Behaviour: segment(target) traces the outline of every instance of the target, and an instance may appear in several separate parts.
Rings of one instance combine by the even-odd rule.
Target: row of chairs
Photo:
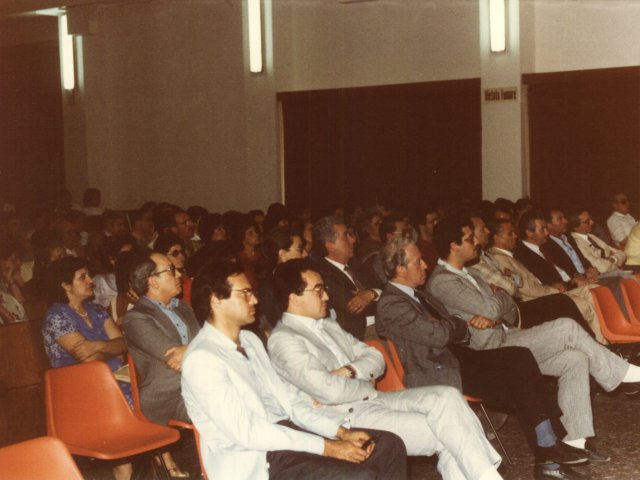
[[[634,279],[626,279],[621,282],[621,289],[625,305],[628,315],[628,320],[624,315],[610,289],[606,287],[596,287],[590,291],[594,299],[594,303],[600,326],[604,338],[612,344],[621,344],[640,343],[640,284]]]
[[[385,361],[386,367],[385,374],[376,382],[376,388],[381,391],[390,391],[401,390],[405,388],[404,378],[405,372],[396,348],[393,342],[389,339],[382,341],[374,339],[366,340],[367,344],[375,348],[382,354]],[[464,395],[465,400],[469,403],[477,405],[480,409],[484,417],[509,464],[513,464],[484,406],[482,399],[475,397]]]

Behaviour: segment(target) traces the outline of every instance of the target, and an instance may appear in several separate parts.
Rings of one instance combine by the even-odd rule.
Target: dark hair
[[[83,205],[88,207],[93,206],[98,206],[100,202],[101,198],[101,193],[99,189],[95,188],[87,188],[83,194]]]
[[[439,256],[443,259],[447,258],[451,250],[450,246],[452,242],[458,245],[462,245],[462,231],[464,227],[469,227],[473,232],[474,228],[473,224],[468,216],[458,215],[454,215],[445,218],[437,223],[434,228],[433,242],[438,252]]]
[[[236,252],[240,252],[244,247],[243,245],[246,234],[246,232],[252,228],[254,228],[257,233],[260,234],[260,230],[258,225],[251,218],[246,215],[242,215],[242,218],[239,217],[237,222],[234,226],[231,231],[231,241],[233,242]]]
[[[198,205],[194,205],[187,208],[186,212],[194,223],[198,224],[202,217],[208,214],[208,210],[203,207]]]
[[[382,216],[377,208],[373,207],[370,207],[360,214],[355,218],[355,224],[356,230],[358,237],[361,241],[366,239],[366,238],[370,237],[370,229],[372,220],[377,216],[382,218]]]
[[[220,225],[224,225],[223,216],[217,213],[208,213],[202,217],[198,225],[199,235],[204,244],[210,243],[213,233]]]
[[[300,296],[307,285],[301,273],[308,271],[317,271],[317,267],[308,259],[302,258],[300,259],[294,259],[278,265],[275,270],[273,280],[274,290],[274,294],[276,301],[284,312],[288,308],[289,296],[292,293]]]
[[[567,218],[568,220],[568,225],[571,230],[574,230],[579,227],[581,222],[578,216],[585,212],[589,212],[585,208],[581,208],[573,211],[569,214]]]
[[[490,221],[485,223],[489,231],[488,246],[489,247],[494,245],[494,237],[499,234],[502,230],[502,225],[507,224],[512,224],[511,220],[503,219],[493,219]]]
[[[527,237],[527,231],[535,231],[535,220],[545,220],[544,214],[538,210],[533,210],[524,212],[519,221],[517,226],[518,230],[518,235],[521,240],[526,241]]]
[[[139,247],[132,251],[121,252],[117,254],[115,262],[115,275],[116,285],[118,293],[126,293],[131,287],[130,278],[134,267],[137,262],[144,258],[148,258],[150,252],[148,248],[144,247]]]
[[[184,242],[176,235],[172,233],[166,233],[157,237],[154,243],[153,247],[153,251],[165,255],[168,253],[172,246],[176,245],[180,245],[184,251],[185,247]]]
[[[61,283],[71,284],[75,277],[75,273],[82,268],[89,268],[89,263],[84,259],[70,256],[64,257],[53,262],[48,270],[48,277],[46,283],[46,297],[49,304],[58,303],[68,303],[68,297]]]
[[[196,277],[201,268],[210,263],[220,263],[226,261],[234,261],[236,253],[232,243],[229,241],[217,241],[206,244],[195,253],[187,259],[186,268],[187,274],[191,277]]]
[[[267,232],[278,226],[281,221],[287,221],[288,224],[291,219],[291,215],[287,207],[280,203],[273,203],[268,207],[263,224],[264,231]]]
[[[212,262],[203,267],[195,278],[193,282],[191,294],[191,303],[196,317],[202,324],[213,316],[210,304],[211,295],[215,295],[218,299],[227,299],[231,294],[231,286],[228,280],[231,277],[239,275],[243,273],[242,266],[234,262]]]
[[[169,228],[176,226],[175,212],[179,211],[178,207],[172,206],[163,205],[163,206],[158,205],[154,211],[153,216],[154,225],[156,230],[159,234],[165,233]]]
[[[124,246],[129,245],[135,248],[137,244],[135,238],[128,234],[126,235],[119,235],[106,237],[104,244],[100,246],[100,254],[103,266],[105,266],[108,271],[112,271],[111,260],[115,260],[120,251]]]
[[[263,253],[267,261],[273,269],[277,265],[279,252],[281,250],[286,250],[290,248],[293,243],[293,236],[298,235],[293,233],[291,229],[287,227],[279,227],[274,229],[266,235],[263,246]]]
[[[318,258],[322,258],[326,257],[328,253],[324,242],[335,242],[336,238],[336,234],[334,230],[335,225],[345,224],[345,222],[342,218],[333,216],[328,216],[320,219],[314,224],[312,232],[312,247]]]
[[[388,234],[393,234],[396,230],[396,222],[401,222],[404,220],[397,214],[393,214],[384,218],[380,226],[380,237],[382,242],[386,243]]]
[[[129,284],[136,294],[140,296],[145,295],[149,289],[149,278],[155,269],[157,264],[151,259],[151,253],[147,252],[141,253],[137,251],[135,256],[131,261],[131,268],[129,278]]]

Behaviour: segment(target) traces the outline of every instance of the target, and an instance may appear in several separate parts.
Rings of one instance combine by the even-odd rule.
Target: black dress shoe
[[[589,461],[595,463],[603,463],[611,461],[611,456],[604,452],[597,450],[595,445],[591,440],[587,440],[585,444],[584,452],[588,454]]]
[[[558,466],[542,465],[536,465],[534,468],[534,479],[537,480],[554,479],[577,480],[590,480],[591,476],[587,473],[581,473],[567,466],[562,465]]]
[[[587,463],[589,456],[585,450],[573,447],[559,441],[557,444],[551,447],[536,447],[535,458],[537,464],[567,464],[574,465]]]

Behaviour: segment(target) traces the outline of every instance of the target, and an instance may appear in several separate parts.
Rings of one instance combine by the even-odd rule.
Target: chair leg
[[[513,464],[500,438],[489,417],[482,402],[480,402],[479,405],[483,414],[491,429],[494,434],[497,441],[509,464],[509,465],[513,465]]]

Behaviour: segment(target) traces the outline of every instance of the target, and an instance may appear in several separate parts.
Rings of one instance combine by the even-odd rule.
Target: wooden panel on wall
[[[617,191],[627,192],[632,203],[632,212],[637,218],[639,201],[640,159],[640,67],[523,75],[523,82],[528,85],[531,177],[531,197],[540,204],[558,204],[569,210],[586,207],[597,221],[604,221],[611,212],[611,195]]]
[[[284,122],[285,192],[287,205],[294,207],[308,206],[320,213],[339,205],[350,208],[378,203],[406,208],[432,201],[449,201],[465,196],[476,200],[481,198],[481,152],[480,83],[478,79],[315,91],[278,93],[278,99],[282,102]]]

